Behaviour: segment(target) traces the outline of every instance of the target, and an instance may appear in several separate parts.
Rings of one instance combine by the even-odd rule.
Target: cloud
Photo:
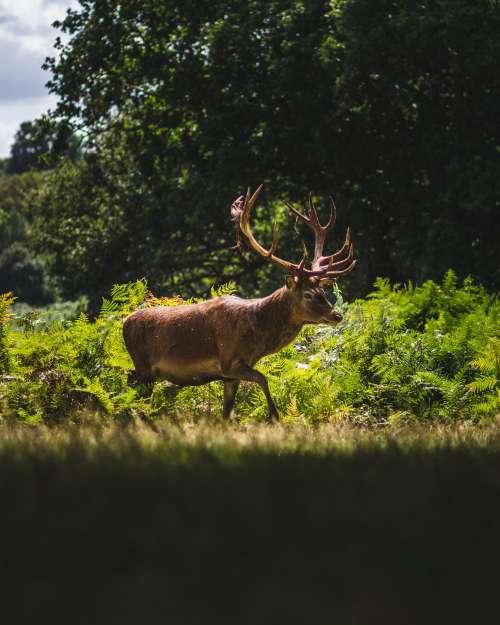
[[[46,57],[53,53],[53,45],[58,32],[50,25],[57,19],[62,19],[69,7],[77,8],[77,0],[0,0],[0,83],[0,158],[8,155],[15,132],[22,121],[33,119],[55,104],[54,96],[49,96],[44,85],[51,76],[40,68]]]
[[[16,101],[8,102],[0,102],[0,159],[10,155],[10,149],[14,136],[20,125],[24,121],[29,121],[35,119],[55,105],[56,101],[55,96],[49,95],[44,95],[40,97],[34,97]]]
[[[65,9],[76,4],[73,0],[67,0],[59,2],[52,0],[0,0],[0,21],[4,26],[8,25],[9,31],[21,36],[20,45],[30,45],[29,41],[30,37],[38,38],[40,45],[43,41],[47,42],[47,38],[54,35],[54,31],[51,26],[52,22],[64,16]]]
[[[29,52],[19,46],[13,41],[0,36],[0,57],[8,62],[0,63],[0,102],[18,100],[33,97],[39,97],[46,94],[45,84],[49,78],[49,74],[41,69],[41,65],[45,57]]]
[[[77,0],[0,0],[0,42],[14,44],[18,49],[31,54],[42,62],[46,57],[52,53],[52,48],[56,37],[62,33],[52,27],[53,21],[64,18],[68,8],[76,8],[78,4]]]

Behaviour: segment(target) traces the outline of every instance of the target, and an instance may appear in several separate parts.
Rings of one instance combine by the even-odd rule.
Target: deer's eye
[[[313,298],[313,294],[309,292],[305,292],[304,295],[304,299],[311,300]]]

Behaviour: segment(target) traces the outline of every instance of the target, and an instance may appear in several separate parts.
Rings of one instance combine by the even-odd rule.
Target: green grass
[[[7,623],[62,622],[74,625],[165,622],[183,625],[205,623],[332,623],[343,625],[366,623],[484,625],[498,622],[498,583],[500,567],[500,431],[498,421],[484,427],[469,425],[365,429],[330,424],[313,427],[305,421],[293,425],[223,424],[160,421],[152,428],[140,423],[127,427],[81,426],[0,428],[0,566],[3,620]]]

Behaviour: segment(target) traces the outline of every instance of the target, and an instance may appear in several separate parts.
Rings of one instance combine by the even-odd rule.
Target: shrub
[[[9,308],[15,299],[10,292],[5,294],[0,294],[0,374],[8,373],[10,369],[10,359],[7,338],[7,324],[9,320]]]
[[[346,305],[337,290],[337,304],[344,311],[344,322],[336,327],[307,326],[294,343],[277,354],[264,358],[257,366],[268,378],[272,392],[284,421],[303,419],[314,421],[344,419],[372,423],[404,418],[424,420],[465,418],[476,420],[497,414],[499,408],[498,377],[500,363],[499,317],[500,309],[498,299],[467,279],[461,287],[450,270],[441,284],[429,280],[419,287],[395,285],[381,279],[376,282],[374,291],[366,298]],[[93,322],[84,314],[73,321],[34,320],[32,312],[29,319],[19,317],[11,331],[9,347],[6,338],[6,311],[12,297],[2,296],[3,322],[0,326],[0,372],[12,369],[17,379],[9,383],[4,393],[5,412],[14,418],[29,422],[58,422],[97,413],[104,419],[156,418],[167,415],[177,418],[213,417],[222,413],[221,386],[217,383],[198,387],[172,388],[162,381],[149,387],[128,385],[127,376],[132,364],[122,340],[122,319],[139,306],[186,304],[180,297],[156,298],[150,294],[144,281],[114,286],[110,299],[104,299],[100,316]],[[241,420],[261,420],[267,415],[267,405],[260,388],[253,384],[242,383],[236,408]],[[213,296],[234,292],[235,287],[230,283],[212,291]]]

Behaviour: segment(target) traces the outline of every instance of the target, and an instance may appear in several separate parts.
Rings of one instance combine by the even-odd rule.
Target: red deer
[[[125,343],[136,368],[131,377],[143,382],[164,379],[178,385],[198,385],[217,380],[224,382],[224,418],[230,417],[240,380],[256,382],[265,394],[269,409],[269,419],[278,418],[278,413],[270,393],[266,376],[252,367],[264,356],[279,351],[296,337],[304,324],[338,324],[343,317],[329,302],[323,288],[354,269],[353,250],[348,229],[343,247],[333,254],[324,257],[323,249],[327,233],[334,227],[336,214],[335,205],[331,198],[330,219],[324,227],[320,224],[311,196],[305,215],[286,201],[286,205],[295,216],[313,230],[315,237],[314,257],[310,269],[305,267],[306,256],[297,264],[282,259],[276,255],[277,239],[274,235],[270,249],[265,249],[255,238],[250,225],[251,211],[262,189],[262,185],[251,195],[241,196],[234,201],[231,207],[232,216],[251,247],[268,261],[277,265],[289,273],[284,286],[267,296],[259,299],[244,299],[234,296],[225,296],[201,303],[171,307],[158,306],[136,310],[125,320],[123,330]]]

